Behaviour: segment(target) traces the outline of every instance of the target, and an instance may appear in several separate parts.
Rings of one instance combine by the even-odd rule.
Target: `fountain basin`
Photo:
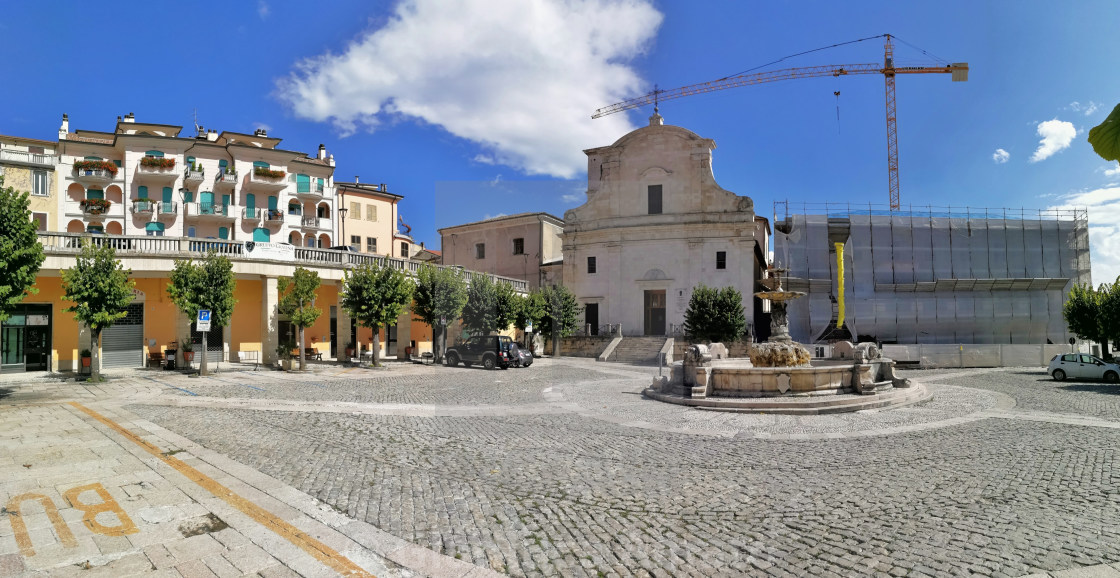
[[[768,367],[743,367],[725,366],[715,361],[711,369],[710,381],[711,387],[709,395],[717,397],[757,397],[834,395],[838,393],[854,391],[852,384],[853,366],[849,364],[845,366]],[[871,366],[857,366],[863,380],[870,381]]]

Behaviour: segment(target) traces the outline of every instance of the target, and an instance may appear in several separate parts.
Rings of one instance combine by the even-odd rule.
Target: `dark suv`
[[[510,352],[513,342],[509,336],[492,335],[488,336],[473,336],[466,341],[448,349],[445,355],[445,359],[448,366],[456,366],[460,361],[469,368],[472,364],[480,364],[487,369],[492,369],[496,367],[507,369],[511,363],[511,357]]]

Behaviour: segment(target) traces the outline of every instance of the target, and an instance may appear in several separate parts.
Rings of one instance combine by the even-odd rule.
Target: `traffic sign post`
[[[202,333],[202,353],[200,369],[200,375],[208,375],[207,366],[207,360],[208,338],[207,334],[210,329],[211,323],[211,310],[199,309],[196,321],[196,329]]]

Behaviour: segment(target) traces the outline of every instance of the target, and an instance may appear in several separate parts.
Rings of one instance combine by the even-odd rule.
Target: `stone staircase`
[[[657,364],[659,351],[665,344],[667,337],[624,337],[606,361],[622,363],[653,365]]]

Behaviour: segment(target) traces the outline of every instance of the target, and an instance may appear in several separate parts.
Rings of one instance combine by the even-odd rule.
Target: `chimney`
[[[380,190],[383,192],[388,192],[387,186],[388,185],[383,183],[381,184],[380,185]]]
[[[358,175],[355,175],[355,184],[358,184],[360,182],[359,177]]]
[[[59,131],[59,140],[65,140],[69,131],[69,127],[68,114],[64,113],[61,125]]]
[[[260,128],[256,130],[255,129],[254,136],[264,137],[267,137],[267,132],[264,128]]]
[[[327,158],[327,159],[329,166],[334,167],[335,165],[335,161],[332,153]]]
[[[135,121],[135,117],[134,113],[130,112],[123,118],[124,122],[130,123],[134,123]]]
[[[215,142],[218,138],[218,134],[216,130],[211,130],[207,132],[206,136],[206,140],[210,142]]]
[[[326,151],[325,146],[324,144],[320,144],[318,149],[318,153],[317,158],[320,160],[325,160],[326,158]]]

